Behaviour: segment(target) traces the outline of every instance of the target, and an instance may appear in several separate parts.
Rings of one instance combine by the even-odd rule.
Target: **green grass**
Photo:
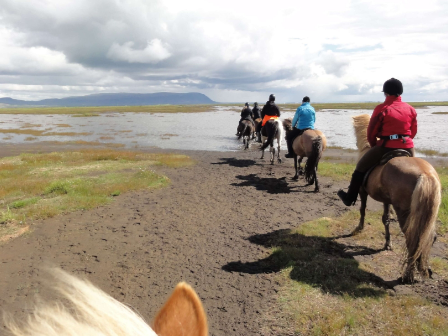
[[[336,181],[340,181],[344,180],[349,181],[355,168],[355,164],[345,163],[333,163],[322,161],[319,164],[319,175],[329,177]]]
[[[234,103],[230,104],[214,104],[192,105],[160,105],[138,106],[111,106],[89,107],[58,107],[10,108],[0,108],[0,114],[70,114],[76,117],[93,117],[98,116],[102,113],[113,112],[135,112],[158,113],[191,113],[216,111],[216,106],[223,106],[236,107],[232,110],[238,111],[243,107],[243,103]],[[328,109],[372,109],[377,106],[381,102],[374,102],[370,103],[313,103],[313,107],[317,110]],[[435,106],[448,106],[448,102],[411,102],[410,104],[416,108],[420,107]],[[295,109],[301,104],[297,103],[295,104],[279,104],[280,109]]]
[[[174,168],[195,164],[191,159],[183,155],[159,154],[151,154],[127,151],[120,151],[110,149],[86,150],[74,152],[61,152],[45,154],[23,154],[19,156],[0,159],[0,199],[4,205],[0,212],[0,224],[12,227],[18,222],[17,229],[29,219],[40,219],[54,216],[61,213],[82,209],[89,209],[111,202],[113,197],[129,191],[163,186],[170,182],[167,178],[154,172],[151,167],[161,165]]]
[[[439,211],[438,217],[441,223],[439,230],[439,233],[444,234],[448,233],[448,167],[441,167],[436,169],[439,175],[442,187],[442,199]]]
[[[74,117],[93,117],[98,116],[102,113],[119,112],[136,112],[159,113],[180,113],[178,112],[186,113],[205,112],[216,111],[216,105],[152,105],[150,106],[111,106],[89,107],[46,107],[24,108],[0,108],[0,114],[70,114]]]

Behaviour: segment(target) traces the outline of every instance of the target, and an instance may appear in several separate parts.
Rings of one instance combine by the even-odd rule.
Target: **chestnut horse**
[[[305,131],[302,135],[298,136],[293,142],[294,158],[295,175],[293,179],[297,180],[299,176],[303,174],[301,164],[304,157],[308,157],[305,167],[305,179],[310,185],[315,184],[315,192],[319,192],[319,187],[317,175],[318,164],[321,158],[323,152],[326,148],[327,141],[325,135],[320,131],[316,129],[312,130],[311,129]],[[292,129],[292,122],[291,118],[283,120],[283,127],[287,135]]]
[[[239,135],[238,136],[238,140],[240,140],[242,136],[243,138],[243,142],[245,146],[244,149],[248,149],[251,138],[253,138],[254,130],[255,130],[254,125],[250,120],[242,120],[239,126],[238,127],[238,131]]]
[[[389,216],[390,204],[394,208],[401,229],[405,237],[407,250],[403,266],[404,270],[402,276],[402,282],[414,282],[416,269],[424,279],[430,275],[429,260],[430,251],[436,236],[435,227],[439,207],[441,200],[441,185],[437,172],[429,163],[422,159],[413,157],[395,157],[385,164],[375,167],[371,172],[366,183],[360,190],[361,207],[360,211],[361,217],[358,227],[354,230],[353,234],[360,232],[364,226],[365,212],[368,195],[375,200],[383,203],[384,209],[382,220],[385,227],[385,249],[391,249],[389,226]],[[370,148],[367,138],[367,129],[370,118],[368,114],[353,117],[358,150],[360,159]]]
[[[61,270],[52,270],[59,280],[57,289],[64,298],[69,303],[68,307],[59,302],[55,304],[46,304],[36,307],[26,324],[18,326],[10,318],[5,317],[6,326],[12,336],[103,336],[108,335],[125,336],[208,336],[208,330],[206,316],[200,300],[194,290],[188,285],[184,283],[179,283],[171,296],[157,315],[151,328],[140,316],[127,306],[121,303],[86,281],[76,278]]]

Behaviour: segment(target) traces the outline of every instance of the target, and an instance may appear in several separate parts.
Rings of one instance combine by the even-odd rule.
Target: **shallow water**
[[[233,112],[235,108],[227,107],[219,107],[219,111],[198,113],[107,113],[94,117],[74,117],[70,115],[0,115],[0,129],[40,130],[50,132],[63,132],[88,133],[88,135],[73,134],[69,135],[34,136],[27,134],[6,133],[0,134],[3,143],[30,143],[42,141],[57,141],[61,142],[78,141],[96,142],[118,144],[123,144],[126,148],[155,147],[166,149],[187,149],[217,151],[232,151],[241,150],[242,142],[236,140],[236,129],[239,119],[239,112]],[[338,146],[346,148],[356,148],[355,138],[351,121],[352,116],[366,113],[371,114],[372,110],[322,110],[316,114],[316,127],[324,132],[328,140],[328,146]],[[447,111],[448,107],[432,107],[424,109],[418,109],[418,134],[415,140],[416,148],[433,149],[442,152],[448,152],[448,138],[446,131],[448,124],[448,115],[436,115],[431,112]],[[295,111],[283,111],[281,119],[293,117]],[[66,124],[72,127],[62,127],[61,124]],[[285,144],[283,140],[283,149]]]

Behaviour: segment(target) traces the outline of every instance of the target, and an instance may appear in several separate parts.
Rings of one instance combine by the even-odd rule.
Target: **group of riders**
[[[370,120],[367,131],[367,136],[371,147],[357,164],[347,191],[339,190],[338,195],[346,206],[354,205],[366,174],[372,167],[379,163],[384,154],[397,149],[402,149],[408,152],[409,156],[414,157],[414,146],[413,139],[417,132],[417,113],[412,106],[402,101],[403,85],[398,79],[392,78],[384,82],[383,89],[386,101],[375,108]],[[294,159],[293,143],[295,139],[309,129],[314,129],[316,117],[314,108],[310,105],[310,98],[306,96],[296,111],[292,123],[293,130],[286,137],[288,152],[285,157]],[[241,113],[240,123],[244,120],[248,120],[255,124],[254,120],[260,119],[263,121],[256,126],[257,141],[261,143],[261,129],[270,118],[279,119],[280,111],[275,102],[275,94],[270,94],[269,99],[261,110],[255,102],[253,110],[247,102]]]

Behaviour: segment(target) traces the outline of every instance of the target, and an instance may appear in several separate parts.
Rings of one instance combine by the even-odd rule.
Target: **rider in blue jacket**
[[[288,153],[284,155],[287,158],[294,158],[294,152],[292,147],[295,137],[302,135],[303,132],[308,129],[314,129],[315,117],[315,112],[314,108],[310,104],[310,98],[307,96],[305,96],[302,101],[302,105],[297,108],[295,115],[292,121],[292,130],[287,134],[286,139],[288,149]]]

